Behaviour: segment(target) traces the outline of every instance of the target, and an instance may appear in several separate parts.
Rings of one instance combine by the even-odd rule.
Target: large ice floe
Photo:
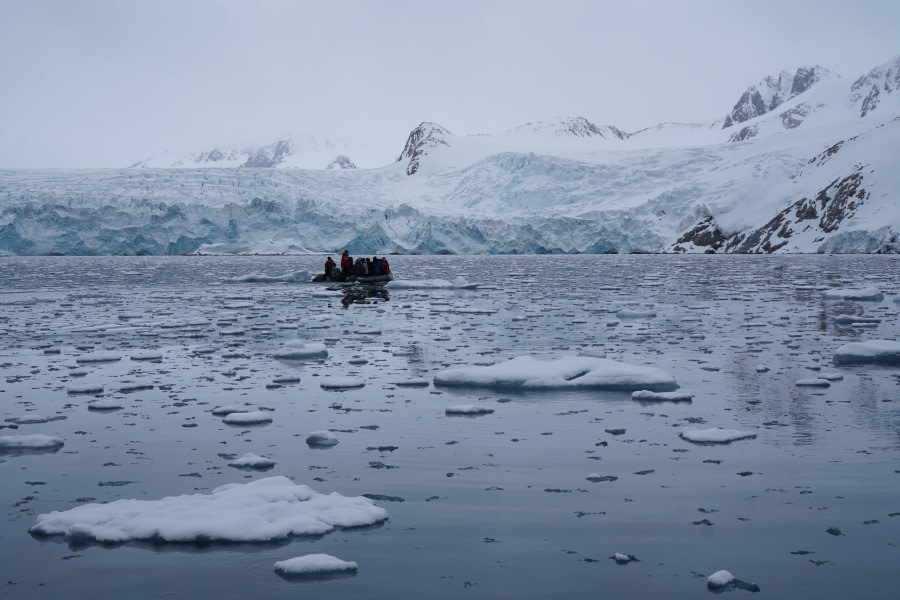
[[[12,452],[34,450],[52,450],[60,448],[64,445],[64,441],[59,437],[42,434],[30,434],[32,435],[10,436],[0,436],[0,452]]]
[[[576,389],[641,390],[663,391],[676,389],[678,385],[671,375],[656,367],[630,365],[609,359],[580,356],[565,357],[553,360],[542,360],[529,356],[520,356],[503,363],[490,366],[478,366],[446,369],[437,373],[434,378],[435,386],[483,387],[524,390]]]
[[[875,364],[900,365],[900,342],[887,340],[871,340],[863,342],[857,342],[846,344],[837,349],[834,356],[834,363],[838,365],[847,364]]]
[[[420,290],[439,289],[449,289],[472,290],[477,289],[478,285],[469,282],[464,278],[460,276],[451,281],[443,279],[403,280],[395,280],[386,284],[385,287],[395,289],[416,289]]]
[[[880,301],[884,299],[884,294],[877,289],[870,287],[865,288],[851,289],[848,288],[842,289],[832,289],[822,292],[822,298],[826,300],[843,300],[866,301]]]
[[[275,276],[269,276],[256,273],[223,279],[227,283],[310,283],[315,275],[308,271],[302,270]]]
[[[679,435],[683,440],[699,444],[725,444],[739,440],[756,438],[757,434],[749,431],[729,430],[718,428],[710,428],[708,429],[689,429],[682,431]]]
[[[153,500],[124,499],[102,504],[96,503],[86,504],[64,511],[56,511],[39,515],[29,532],[39,535],[61,535],[72,541],[94,541],[102,543],[122,543],[134,540],[191,543],[216,542],[263,542],[287,538],[294,535],[315,535],[328,533],[338,527],[350,528],[377,524],[388,519],[388,512],[366,497],[347,497],[337,493],[321,494],[304,485],[297,485],[283,475],[256,480],[245,484],[226,484],[207,494],[189,494]]]
[[[310,342],[297,339],[286,342],[282,348],[273,353],[274,358],[286,360],[299,360],[325,358],[328,356],[328,351],[323,343],[315,342]]]

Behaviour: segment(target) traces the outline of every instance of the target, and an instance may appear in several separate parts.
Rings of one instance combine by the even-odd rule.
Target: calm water
[[[371,304],[346,307],[316,284],[225,283],[225,279],[257,273],[273,276],[304,269],[319,271],[320,257],[233,257],[1,258],[0,421],[35,413],[57,419],[0,433],[60,435],[66,445],[57,453],[0,455],[0,504],[7,515],[1,526],[0,598],[291,598],[312,594],[346,598],[558,598],[562,597],[687,598],[707,596],[705,577],[721,568],[759,586],[767,598],[896,598],[900,574],[900,369],[868,366],[834,369],[833,350],[850,340],[900,339],[898,259],[892,257],[531,256],[523,257],[392,257],[393,269],[400,279],[463,278],[485,285],[476,291],[396,289]],[[27,531],[40,513],[122,498],[155,499],[273,475],[287,475],[324,493],[388,495],[389,521],[382,526],[272,544],[71,546],[61,539],[34,539]],[[496,363],[518,355],[565,356],[583,351],[668,370],[694,398],[692,404],[638,403],[622,392],[501,393],[496,391],[397,387],[394,382],[432,375],[445,367]],[[320,551],[360,563],[355,577],[303,582],[284,581],[273,572],[273,562]],[[248,402],[273,410],[273,424],[231,428],[209,413],[217,405]],[[753,430],[759,437],[725,446],[698,446],[680,440],[678,432],[690,426]],[[324,342],[330,351],[326,360],[282,362],[270,355],[292,338]],[[92,396],[68,395],[67,386],[99,383],[124,409],[100,413],[85,408]],[[868,286],[882,289],[883,302],[822,302],[821,289]],[[261,474],[227,467],[228,457],[248,452],[270,456],[278,466]],[[363,376],[365,388],[342,392],[323,391],[318,384],[330,374]],[[307,448],[305,434],[322,428],[336,431],[342,443],[325,451]],[[444,407],[471,402],[495,408],[494,414],[476,418],[447,417]],[[843,312],[880,317],[877,328],[837,327],[832,317]],[[844,374],[827,389],[794,386],[820,369]],[[77,355],[102,350],[123,354],[119,362],[77,366]],[[130,351],[161,350],[159,363],[129,360]],[[651,310],[656,316],[634,319],[616,317],[623,308]],[[619,551],[640,560],[620,567],[608,557]],[[301,382],[273,388],[273,378],[297,374]],[[124,394],[115,390],[131,382],[153,387]],[[585,480],[591,472],[619,479],[597,483]]]

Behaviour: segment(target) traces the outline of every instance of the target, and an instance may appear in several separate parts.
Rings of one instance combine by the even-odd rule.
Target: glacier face
[[[742,121],[740,133],[719,124],[662,124],[631,133],[578,118],[532,123],[495,135],[459,136],[432,122],[415,127],[397,161],[381,168],[355,169],[345,155],[318,169],[284,168],[293,147],[289,143],[262,148],[252,156],[256,168],[247,165],[247,156],[217,149],[203,155],[203,166],[78,170],[0,170],[0,252],[7,254],[131,254],[332,252],[347,248],[353,253],[792,252],[897,252],[900,248],[900,175],[893,160],[900,144],[900,93],[896,93],[897,58],[849,84],[819,68],[773,79],[772,98],[780,93],[778,107]]]

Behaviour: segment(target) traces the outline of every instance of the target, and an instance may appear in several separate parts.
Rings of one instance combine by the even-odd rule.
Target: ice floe
[[[34,424],[41,424],[49,422],[51,418],[37,414],[33,414],[29,415],[24,415],[20,417],[13,417],[5,419],[5,421],[19,425]]]
[[[822,292],[822,298],[828,300],[844,300],[867,301],[880,301],[884,299],[884,294],[877,289],[870,287],[853,289],[852,288],[832,289]]]
[[[446,369],[437,373],[434,378],[435,385],[465,387],[463,386],[501,388],[525,390],[554,389],[582,389],[586,388],[620,390],[637,390],[648,389],[654,391],[674,390],[678,387],[673,377],[659,368],[626,364],[614,360],[580,356],[548,360],[540,360],[531,356],[519,356],[506,362],[490,366],[478,366]]]
[[[162,352],[151,350],[144,350],[142,351],[138,351],[132,352],[129,356],[131,360],[140,361],[155,361],[162,360],[163,356]]]
[[[876,325],[881,323],[881,319],[878,318],[866,317],[855,315],[843,314],[837,316],[833,319],[835,323],[845,325]]]
[[[328,554],[311,554],[276,562],[274,566],[275,571],[287,576],[311,576],[331,573],[352,572],[358,570],[357,562],[345,561]]]
[[[33,450],[58,448],[64,445],[64,441],[59,437],[43,434],[29,434],[31,435],[9,436],[0,436],[0,451]]]
[[[869,340],[871,341],[849,343],[838,348],[834,356],[834,363],[838,365],[847,364],[877,364],[900,365],[900,342],[885,340]]]
[[[694,396],[690,393],[674,391],[672,392],[655,392],[647,390],[640,390],[632,392],[631,396],[633,400],[646,401],[691,402]]]
[[[102,504],[96,503],[84,504],[68,510],[41,514],[29,531],[34,534],[61,535],[71,540],[92,540],[103,543],[120,543],[132,540],[149,540],[167,542],[263,542],[287,538],[293,535],[312,535],[328,533],[337,527],[355,527],[378,524],[388,518],[387,511],[364,497],[347,497],[337,493],[321,494],[304,485],[296,485],[284,475],[256,480],[245,484],[229,484],[218,487],[208,494],[188,494],[153,500],[124,499]]]
[[[211,412],[216,416],[225,416],[229,415],[233,413],[244,413],[251,412],[251,407],[244,405],[228,405],[214,408]]]
[[[100,399],[92,401],[87,404],[87,408],[90,410],[99,411],[104,411],[120,409],[123,407],[122,403],[116,400],[110,399]]]
[[[254,453],[245,453],[240,457],[229,462],[228,465],[233,467],[247,469],[257,469],[261,470],[271,468],[275,466],[276,462],[270,458],[261,456]]]
[[[679,435],[683,440],[701,444],[725,444],[739,440],[756,438],[757,434],[749,431],[729,430],[718,428],[710,428],[708,429],[689,429],[682,431]]]
[[[223,417],[222,421],[227,424],[234,425],[251,425],[272,423],[273,419],[269,412],[259,411],[251,411],[249,412],[233,412]]]
[[[629,309],[624,309],[617,312],[616,316],[621,319],[634,319],[651,318],[656,317],[656,312],[651,310]]]
[[[80,355],[75,358],[76,363],[92,363],[115,362],[121,360],[122,355],[114,352],[97,351]]]
[[[273,353],[274,358],[289,360],[295,360],[319,358],[324,358],[328,356],[328,351],[323,343],[315,342],[308,342],[297,339],[286,342],[282,348]]]
[[[402,387],[428,387],[430,384],[430,380],[423,378],[414,378],[405,380],[393,382],[395,386]]]
[[[89,383],[87,384],[75,385],[67,386],[67,393],[72,395],[81,394],[96,394],[104,392],[104,386],[99,384],[93,384]]]
[[[386,284],[385,287],[396,289],[418,289],[422,290],[437,289],[451,289],[472,290],[477,289],[478,285],[469,282],[464,278],[458,277],[451,281],[440,279],[406,280],[394,280]]]
[[[736,578],[728,570],[720,570],[707,577],[707,585],[708,589],[715,592],[719,592],[734,589],[740,589],[752,592],[756,592],[760,591],[759,586],[753,583],[749,583]]]
[[[448,407],[444,410],[446,415],[484,415],[493,413],[494,409],[487,408],[482,406],[471,404],[465,405],[457,405]]]
[[[808,387],[829,387],[830,383],[827,379],[821,378],[803,378],[805,379],[800,379],[795,382],[795,386]]]
[[[327,430],[313,431],[306,437],[306,442],[309,446],[320,447],[330,447],[338,444],[339,442],[338,437],[332,432]]]
[[[309,271],[301,270],[299,271],[273,276],[269,276],[256,273],[252,274],[222,279],[227,283],[310,283],[315,275]]]
[[[349,376],[332,376],[320,384],[320,388],[327,390],[340,390],[360,388],[365,386],[365,380],[357,377]]]

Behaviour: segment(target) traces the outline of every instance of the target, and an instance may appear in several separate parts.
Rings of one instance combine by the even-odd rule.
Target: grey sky
[[[399,153],[409,131],[422,120],[435,121],[458,133],[492,132],[555,116],[582,116],[631,131],[663,121],[710,121],[725,114],[746,87],[769,74],[807,64],[822,64],[851,80],[900,53],[900,1],[767,0],[601,1],[385,0],[297,1],[117,0],[0,0],[0,167],[121,166],[164,150],[192,151],[218,144],[267,143],[286,133],[307,131],[352,137],[368,144],[385,163]]]

